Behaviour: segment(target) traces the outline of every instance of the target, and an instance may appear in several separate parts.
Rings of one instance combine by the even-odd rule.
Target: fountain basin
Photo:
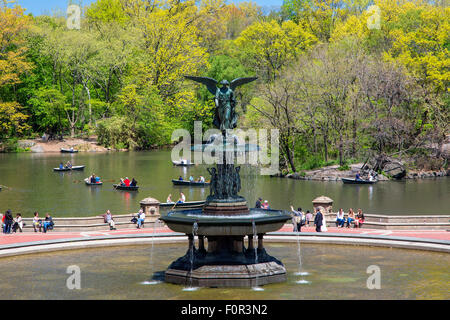
[[[254,230],[253,223],[254,223],[258,234],[262,234],[279,230],[285,223],[291,219],[290,215],[287,211],[255,209],[250,209],[249,214],[237,215],[204,215],[201,209],[195,210],[170,211],[166,216],[161,218],[168,226],[172,230],[178,232],[188,234],[192,234],[192,225],[196,222],[198,226],[197,235],[204,236],[235,236],[254,235]]]

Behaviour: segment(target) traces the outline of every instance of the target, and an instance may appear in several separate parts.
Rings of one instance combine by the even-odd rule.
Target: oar
[[[178,203],[177,201],[173,207],[172,207],[171,211],[175,208]]]

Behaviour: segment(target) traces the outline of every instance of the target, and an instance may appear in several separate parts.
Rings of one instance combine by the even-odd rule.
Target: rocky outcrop
[[[378,172],[382,172],[386,175],[395,179],[401,179],[405,177],[407,172],[405,167],[403,163],[399,160],[393,159],[383,154],[376,157],[370,161],[366,166],[374,171]]]
[[[362,163],[350,165],[350,169],[343,171],[339,170],[339,165],[330,166],[314,170],[305,171],[300,173],[296,172],[296,173],[286,175],[287,179],[288,178],[299,180],[327,181],[341,181],[341,178],[354,178],[357,172],[361,171]],[[390,180],[388,178],[382,175],[378,175],[377,178],[380,181]]]
[[[446,139],[442,145],[440,150],[441,156],[442,157],[447,160],[450,160],[450,136],[449,134],[446,138]]]
[[[450,170],[445,170],[441,171],[409,171],[405,177],[407,179],[417,179],[434,178],[448,176],[450,175]]]

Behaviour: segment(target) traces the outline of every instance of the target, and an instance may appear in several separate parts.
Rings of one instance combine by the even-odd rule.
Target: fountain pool
[[[282,259],[287,271],[287,282],[264,285],[264,291],[255,291],[250,288],[200,288],[194,291],[185,291],[183,286],[162,282],[155,282],[153,275],[166,270],[171,261],[185,253],[187,246],[180,244],[154,244],[151,262],[152,245],[145,245],[99,248],[27,255],[0,259],[2,278],[0,282],[0,299],[180,299],[197,300],[220,299],[274,299],[290,300],[303,299],[450,299],[450,255],[444,253],[347,245],[302,244],[302,269],[307,275],[297,275],[298,265],[297,243],[281,243],[269,242],[265,244],[268,252]],[[78,265],[81,271],[81,290],[68,290],[66,284],[68,277],[67,266]],[[367,278],[371,275],[365,272],[370,265],[378,265],[381,271],[381,290],[369,290],[366,285]]]

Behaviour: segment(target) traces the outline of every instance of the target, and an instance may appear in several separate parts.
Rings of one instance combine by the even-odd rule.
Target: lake
[[[181,191],[186,195],[187,201],[204,200],[209,194],[209,188],[172,186],[171,179],[176,179],[181,175],[187,180],[191,174],[197,179],[200,174],[209,179],[206,165],[188,167],[174,167],[171,162],[171,151],[165,150],[156,151],[64,154],[54,153],[39,154],[34,153],[0,154],[0,185],[5,186],[0,193],[0,213],[10,209],[15,213],[20,212],[27,217],[31,217],[33,212],[37,211],[42,215],[49,211],[54,217],[91,216],[102,214],[109,208],[113,214],[124,214],[138,211],[140,200],[150,196],[164,202],[171,192],[173,200],[177,200]],[[346,212],[350,206],[354,209],[362,208],[364,213],[396,215],[450,214],[450,177],[430,179],[380,182],[375,185],[345,185],[341,182],[302,181],[283,178],[274,178],[259,175],[257,168],[245,166],[242,170],[242,194],[253,207],[258,196],[268,200],[272,209],[289,209],[291,205],[311,210],[313,199],[324,194],[334,200],[333,207],[335,211],[342,206]],[[121,177],[136,178],[140,187],[139,192],[127,192],[114,190],[113,183],[117,183]],[[51,170],[70,159],[74,165],[86,165],[85,171],[58,173]],[[83,180],[93,173],[102,178],[103,186],[91,187],[86,186]]]

